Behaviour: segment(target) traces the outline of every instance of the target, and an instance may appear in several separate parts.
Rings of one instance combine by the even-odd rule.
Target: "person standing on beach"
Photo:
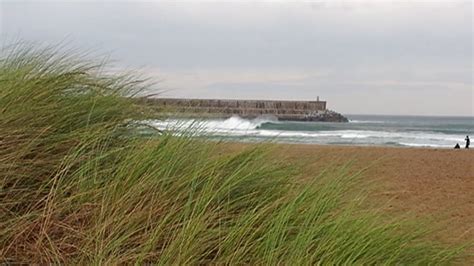
[[[465,141],[466,141],[466,145],[465,148],[468,149],[469,149],[470,141],[469,136],[466,136]]]

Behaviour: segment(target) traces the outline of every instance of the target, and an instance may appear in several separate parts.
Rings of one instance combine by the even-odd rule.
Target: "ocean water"
[[[453,148],[457,142],[463,147],[466,135],[470,135],[474,138],[474,117],[437,117],[403,116],[359,115],[346,115],[349,119],[350,123],[303,122],[278,121],[269,117],[264,117],[253,119],[243,119],[236,116],[226,119],[203,120],[187,119],[171,119],[162,121],[156,120],[148,121],[149,124],[163,130],[169,130],[178,134],[192,127],[200,134],[213,138],[235,141],[251,142],[270,141],[281,143],[294,143],[340,145],[389,146]]]

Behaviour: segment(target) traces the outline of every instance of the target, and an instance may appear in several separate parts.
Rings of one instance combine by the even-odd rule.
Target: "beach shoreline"
[[[266,141],[245,141],[247,140],[239,141],[235,141],[233,140],[229,141],[225,140],[223,141],[232,145],[236,145],[240,144],[247,145],[269,144],[276,145],[303,146],[326,147],[354,148],[365,148],[386,149],[384,148],[393,149],[400,149],[423,150],[442,150],[446,151],[452,150],[458,152],[464,151],[466,152],[470,152],[474,151],[474,146],[467,149],[465,148],[464,144],[458,143],[461,145],[459,149],[454,149],[455,144],[451,147],[442,147],[420,146],[412,146],[396,145],[362,144],[338,144],[316,143],[302,143],[290,142]]]

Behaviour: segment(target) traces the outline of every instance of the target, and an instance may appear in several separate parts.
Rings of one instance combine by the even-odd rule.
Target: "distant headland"
[[[261,116],[271,116],[283,121],[311,121],[334,122],[348,122],[348,119],[342,115],[326,108],[326,101],[320,101],[319,97],[314,101],[291,101],[269,100],[240,100],[218,99],[206,99],[150,98],[140,98],[144,103],[162,112],[171,112],[179,113],[186,116],[199,117],[227,118],[232,116],[237,115],[243,118],[255,118]]]

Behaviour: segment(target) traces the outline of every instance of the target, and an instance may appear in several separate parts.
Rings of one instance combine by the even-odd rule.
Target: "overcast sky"
[[[474,115],[472,5],[471,1],[452,0],[448,1],[356,1],[314,1],[310,2],[280,1],[223,1],[219,2],[201,1],[151,1],[147,2],[131,1],[0,1],[0,36],[3,43],[18,39],[53,45],[65,40],[74,47],[109,54],[122,68],[139,68],[148,75],[161,82],[153,89],[169,97],[308,100],[318,97],[328,101],[328,108],[347,114]]]

